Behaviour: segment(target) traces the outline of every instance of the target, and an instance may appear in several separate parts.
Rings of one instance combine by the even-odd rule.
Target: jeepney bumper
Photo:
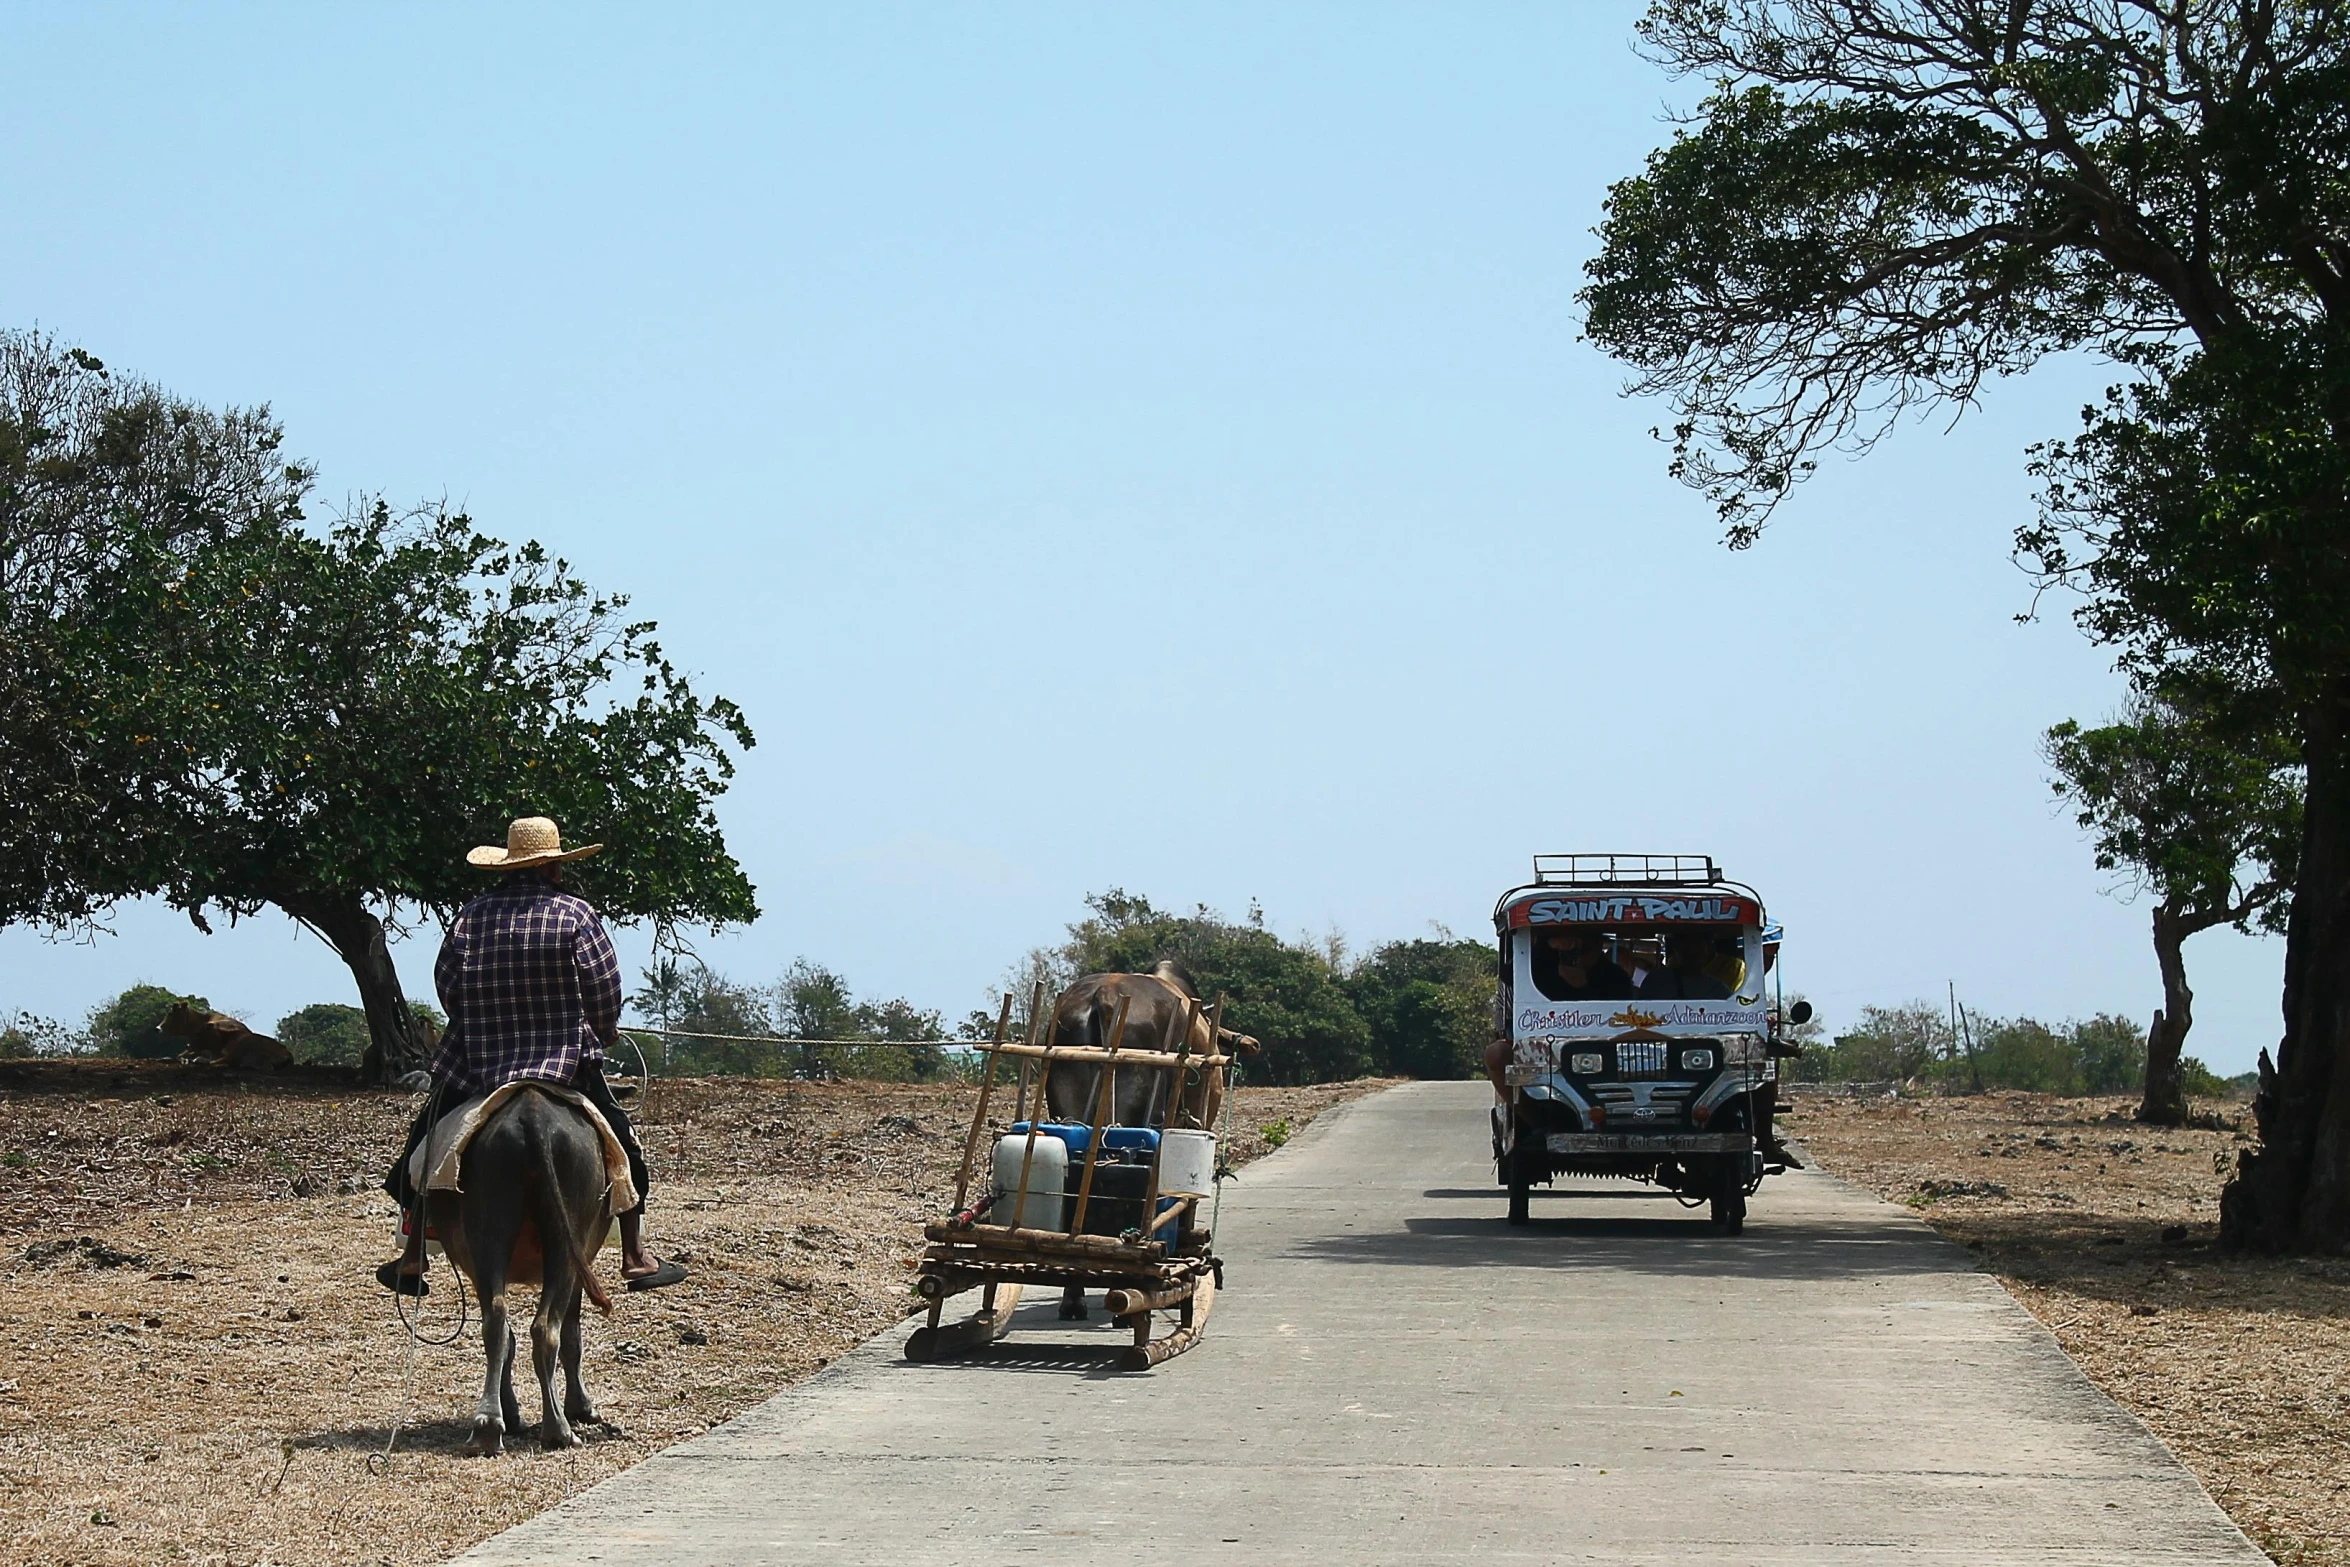
[[[1573,1132],[1548,1134],[1544,1145],[1551,1154],[1573,1155],[1590,1154],[1694,1154],[1751,1153],[1755,1147],[1754,1137],[1745,1133],[1647,1133]]]

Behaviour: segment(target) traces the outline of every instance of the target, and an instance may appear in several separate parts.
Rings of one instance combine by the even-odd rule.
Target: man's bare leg
[[[427,1271],[423,1215],[420,1208],[409,1212],[408,1217],[411,1228],[399,1257],[377,1269],[378,1282],[403,1293],[420,1294],[424,1288],[420,1282],[413,1288],[404,1288],[402,1281],[422,1281]]]
[[[642,1238],[642,1205],[638,1204],[618,1216],[621,1239],[623,1278],[650,1277],[662,1264],[645,1249]]]
[[[1484,1063],[1488,1077],[1499,1099],[1506,1100],[1509,1096],[1505,1075],[1512,1053],[1511,1043],[1506,1040],[1496,1040],[1488,1043],[1484,1051]]]

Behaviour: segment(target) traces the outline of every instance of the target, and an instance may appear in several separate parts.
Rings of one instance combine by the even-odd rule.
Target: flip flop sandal
[[[381,1286],[398,1294],[419,1297],[429,1295],[430,1283],[422,1274],[402,1273],[397,1259],[379,1266],[375,1275]]]
[[[625,1281],[629,1290],[641,1292],[667,1287],[685,1281],[689,1276],[687,1271],[681,1264],[664,1258],[655,1272],[639,1277],[630,1278]]]

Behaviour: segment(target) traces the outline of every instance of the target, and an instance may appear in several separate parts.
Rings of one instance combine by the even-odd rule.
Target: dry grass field
[[[316,1078],[233,1078],[170,1065],[0,1061],[0,1460],[0,1564],[345,1564],[433,1562],[764,1399],[906,1314],[921,1225],[950,1199],[975,1089],[708,1079],[656,1083],[642,1123],[657,1179],[647,1233],[695,1275],[677,1289],[620,1297],[614,1317],[588,1321],[587,1380],[607,1420],[580,1449],[550,1454],[525,1439],[495,1462],[459,1456],[482,1372],[478,1332],[415,1350],[370,1270],[392,1249],[393,1207],[375,1188],[413,1109],[413,1099]],[[1234,1103],[1235,1159],[1265,1151],[1264,1127],[1294,1125],[1377,1082],[1295,1090],[1242,1088]],[[460,1323],[446,1268],[422,1311],[423,1336],[445,1339]],[[526,1420],[538,1417],[527,1373],[519,1378]]]
[[[2215,1248],[2218,1195],[2249,1118],[2241,1105],[2201,1105],[2214,1123],[2192,1131],[2144,1127],[2128,1119],[2132,1101],[1999,1093],[1975,1097],[1908,1099],[1803,1097],[1788,1127],[1827,1170],[1917,1210],[1940,1231],[1970,1247],[2103,1389],[2145,1422],[2194,1472],[2245,1532],[2282,1564],[2350,1564],[2350,1261],[2229,1256]]]

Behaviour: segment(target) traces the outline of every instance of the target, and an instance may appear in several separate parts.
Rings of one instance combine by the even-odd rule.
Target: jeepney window
[[[1726,999],[1739,988],[1745,977],[1744,943],[1739,933],[1695,929],[1676,931],[1668,938],[1667,967],[1680,998],[1696,1000]]]
[[[1627,999],[1636,994],[1631,977],[1615,958],[1622,944],[1616,933],[1585,926],[1560,926],[1530,932],[1533,943],[1530,968],[1536,988],[1548,999],[1558,1001]]]
[[[1548,1000],[1562,1002],[1612,1000],[1718,1000],[1730,998],[1746,983],[1750,962],[1747,933],[1736,927],[1629,928],[1565,925],[1530,930],[1529,972],[1536,989]]]

